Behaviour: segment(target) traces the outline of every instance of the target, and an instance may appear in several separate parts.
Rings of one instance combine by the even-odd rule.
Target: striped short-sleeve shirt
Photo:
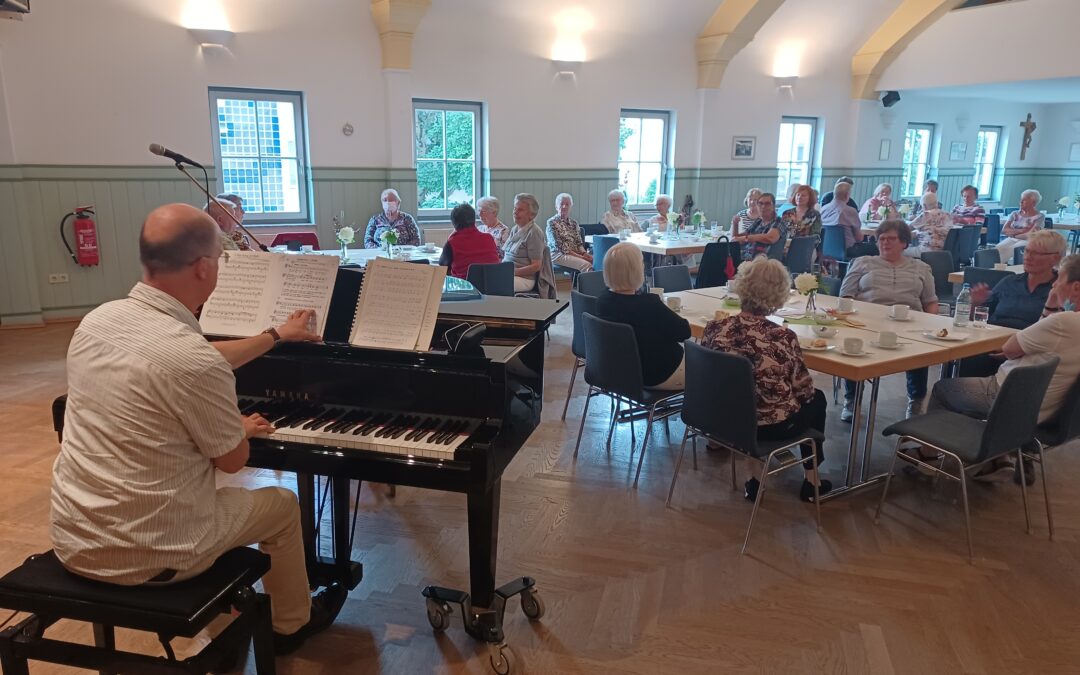
[[[70,569],[85,576],[115,583],[139,584],[168,569],[182,571],[199,562],[216,543],[240,528],[253,507],[247,491],[216,492],[213,459],[227,454],[241,442],[244,432],[238,411],[233,373],[222,355],[206,341],[194,316],[176,298],[140,282],[125,299],[109,302],[89,313],[75,332],[67,353],[68,397],[62,446],[54,465],[51,501],[51,535],[58,558]]]

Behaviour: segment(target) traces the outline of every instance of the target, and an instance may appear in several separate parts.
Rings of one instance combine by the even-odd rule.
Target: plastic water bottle
[[[970,284],[965,283],[955,301],[955,311],[953,325],[959,327],[964,327],[968,325],[970,318],[971,306],[971,297]]]

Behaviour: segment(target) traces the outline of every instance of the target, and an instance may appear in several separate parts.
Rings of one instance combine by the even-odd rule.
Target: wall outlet
[[[65,273],[54,273],[49,275],[49,284],[60,284],[69,283],[69,275]]]

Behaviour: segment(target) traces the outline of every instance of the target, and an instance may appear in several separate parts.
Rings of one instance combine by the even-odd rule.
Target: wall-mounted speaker
[[[900,101],[900,95],[898,91],[886,91],[881,100],[882,103],[885,108],[891,107]]]

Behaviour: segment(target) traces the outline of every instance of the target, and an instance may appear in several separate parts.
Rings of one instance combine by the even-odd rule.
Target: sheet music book
[[[200,320],[204,333],[223,336],[246,337],[258,334],[267,328],[280,325],[297,309],[314,309],[316,325],[314,332],[323,335],[339,262],[338,255],[303,255],[241,251],[229,251],[227,259],[220,260],[217,286],[203,307]]]
[[[433,336],[447,267],[415,264],[375,257],[366,267],[349,341],[353,346],[416,351],[428,351]]]

